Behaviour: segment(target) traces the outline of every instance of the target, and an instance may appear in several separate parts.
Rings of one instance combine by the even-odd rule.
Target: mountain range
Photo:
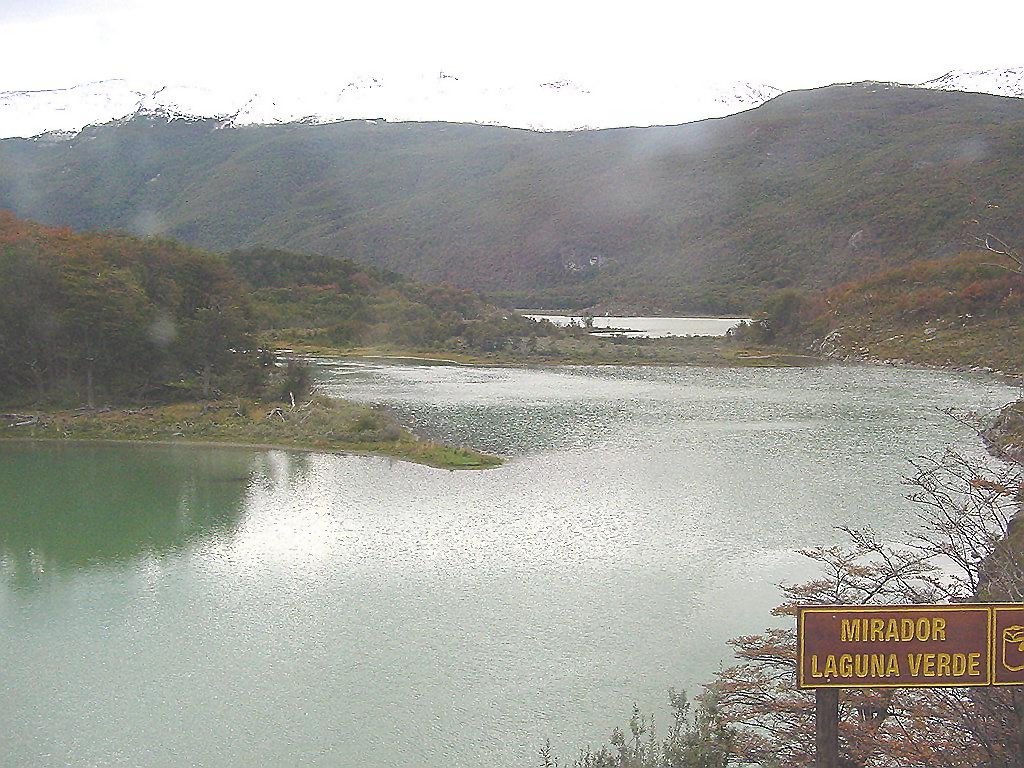
[[[173,119],[219,119],[226,126],[272,125],[296,122],[325,123],[349,119],[381,119],[391,121],[440,121],[497,125],[537,130],[574,130],[687,122],[730,114],[759,105],[781,92],[768,84],[729,82],[707,84],[682,81],[607,82],[591,85],[565,79],[501,83],[466,78],[442,72],[432,76],[406,77],[359,77],[330,90],[299,86],[255,92],[232,88],[157,84],[112,80],[82,84],[66,89],[0,92],[0,138],[36,136],[43,133],[73,135],[86,126],[120,120],[139,115],[158,115]]]
[[[786,287],[819,288],[918,259],[953,255],[979,231],[992,231],[1011,244],[1024,238],[1024,99],[943,90],[948,80],[926,89],[871,82],[785,93],[739,114],[682,125],[571,132],[540,132],[467,124],[357,120],[317,124],[248,125],[225,131],[223,118],[184,120],[153,112],[86,129],[65,140],[0,140],[0,207],[46,223],[84,229],[121,229],[145,235],[168,236],[220,251],[261,245],[350,258],[426,280],[482,290],[520,306],[722,312],[750,311],[769,293]]]
[[[62,89],[0,92],[0,138],[75,135],[85,127],[147,114],[176,119],[219,119],[226,126],[270,125],[296,122],[323,123],[351,119],[382,119],[390,121],[438,121],[483,124],[551,131],[676,124],[733,114],[759,105],[782,93],[777,87],[757,82],[711,82],[661,77],[588,83],[570,80],[500,82],[439,72],[435,75],[356,77],[327,90],[292,83],[286,88],[253,91],[237,88],[135,82],[118,79],[81,84]],[[1024,68],[950,73],[913,87],[973,92],[1016,97],[1024,96]]]

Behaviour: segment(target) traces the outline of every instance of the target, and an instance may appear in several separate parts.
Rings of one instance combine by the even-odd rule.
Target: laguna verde
[[[436,366],[376,360],[318,359],[314,370],[322,392],[393,411],[399,421],[454,445],[466,443],[507,458],[502,467],[473,473],[453,472],[386,458],[201,446],[0,442],[0,661],[6,758],[12,765],[105,764],[176,766],[199,759],[210,765],[532,766],[545,738],[564,752],[605,738],[610,717],[634,703],[663,717],[669,687],[695,690],[729,660],[728,638],[785,623],[770,616],[778,582],[807,579],[815,570],[795,549],[843,540],[834,524],[867,525],[894,539],[913,522],[913,506],[901,498],[907,458],[944,442],[977,453],[976,437],[939,411],[948,405],[997,406],[1014,393],[992,377],[872,366],[755,369]],[[875,630],[856,624],[844,629],[850,640]],[[938,623],[913,631],[942,634]]]

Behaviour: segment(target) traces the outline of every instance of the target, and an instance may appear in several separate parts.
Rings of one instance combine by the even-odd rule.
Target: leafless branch
[[[984,265],[994,267],[1018,274],[1024,274],[1024,259],[1018,251],[1010,246],[1001,239],[991,233],[987,233],[981,237],[974,237],[974,246],[986,251],[1009,258],[1015,263],[1016,267],[1011,267],[1004,264],[987,263]]]

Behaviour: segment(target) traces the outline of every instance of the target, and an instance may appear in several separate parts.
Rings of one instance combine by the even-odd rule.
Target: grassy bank
[[[197,442],[233,444],[264,448],[272,447],[323,452],[363,453],[387,456],[445,469],[480,469],[500,465],[502,459],[466,448],[448,446],[420,439],[385,414],[366,406],[318,396],[293,408],[246,399],[180,403],[124,409],[32,411],[0,415],[0,439],[141,441],[183,443]]]
[[[1021,351],[1024,347],[1024,328],[1017,319],[999,318],[979,322],[969,318],[946,321],[939,319],[916,327],[851,322],[835,330],[825,343],[832,356],[853,360],[892,360],[926,366],[956,370],[979,369],[999,372],[1018,377],[1024,374],[1024,362]]]

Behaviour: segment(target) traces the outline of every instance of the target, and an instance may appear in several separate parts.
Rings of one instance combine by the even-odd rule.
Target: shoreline
[[[277,345],[288,349],[287,355],[304,358],[339,358],[377,360],[404,360],[435,364],[487,367],[628,366],[702,367],[715,368],[754,367],[802,367],[828,365],[836,362],[821,357],[776,347],[731,346],[719,337],[667,337],[638,344],[620,343],[605,339],[587,339],[581,345],[570,339],[564,348],[533,352],[499,351],[490,352],[445,350],[441,351],[379,347],[341,347],[282,339],[277,340]]]
[[[260,451],[276,450],[301,453],[321,453],[335,455],[378,456],[388,458],[385,454],[380,454],[369,451],[335,448],[319,448],[308,446],[279,443],[248,443],[235,441],[201,440],[177,440],[133,438],[41,437],[1,436],[0,443],[54,443],[80,445],[88,444],[101,445],[147,445],[165,447],[172,446],[224,448]]]
[[[0,423],[0,441],[66,443],[126,444],[244,449],[256,451],[277,450],[307,453],[381,457],[450,470],[487,469],[502,465],[505,458],[464,447],[447,445],[421,437],[383,413],[368,406],[318,395],[302,406],[291,408],[250,400],[198,401],[99,411],[35,410],[22,415],[32,421]]]
[[[419,355],[397,353],[391,354],[364,354],[356,350],[329,350],[325,348],[314,352],[295,350],[297,354],[312,360],[323,359],[409,361],[435,365],[490,368],[501,367],[514,368],[581,367],[656,367],[677,368],[694,367],[717,368],[743,368],[754,367],[779,368],[841,366],[889,367],[900,370],[923,371],[937,371],[967,375],[988,376],[1002,383],[1014,386],[1024,385],[1024,373],[958,365],[945,365],[916,362],[911,360],[849,356],[826,357],[794,352],[790,353],[778,352],[738,356],[737,361],[766,361],[765,365],[721,364],[707,364],[680,362],[638,361],[585,362],[565,361],[464,361]]]
[[[762,367],[785,368],[843,364],[872,364],[870,360],[858,361],[829,360],[811,355],[778,353],[738,356],[733,363],[708,364],[704,363],[649,360],[624,360],[591,362],[568,360],[533,360],[527,361],[505,360],[478,360],[466,361],[406,354],[364,354],[357,351],[325,350],[314,352],[294,351],[309,359],[322,359],[343,358],[355,360],[376,360],[421,362],[428,364],[488,368],[502,367],[513,368],[592,367],[660,367],[683,368],[689,367],[708,368],[729,368]],[[743,365],[744,361],[773,361],[765,364]]]
[[[823,363],[831,365],[852,365],[883,366],[899,369],[929,371],[941,371],[949,373],[967,374],[985,376],[989,376],[1011,386],[1019,386],[1024,385],[1024,372],[1007,371],[988,367],[921,362],[902,358],[889,358],[851,355],[839,356],[818,357]]]
[[[612,314],[600,313],[591,315],[595,317],[613,317],[617,318],[638,317],[658,319],[688,319],[700,320],[704,319],[721,320],[750,321],[750,316],[743,317],[732,315],[710,314],[654,314],[640,312],[642,313],[625,314],[621,313]],[[552,310],[513,308],[512,311],[522,315],[539,315],[563,317],[582,317],[587,315],[587,311],[575,311],[562,309]]]
[[[501,465],[504,461],[503,457],[497,457],[502,463],[483,466],[448,466],[443,464],[417,460],[406,456],[367,449],[320,447],[305,445],[278,443],[252,443],[211,440],[157,440],[122,438],[84,438],[0,436],[0,445],[7,443],[51,443],[71,445],[104,445],[113,447],[124,445],[142,446],[199,448],[203,447],[261,452],[268,451],[279,451],[296,453],[379,458],[407,462],[436,469],[459,470],[493,468]]]

